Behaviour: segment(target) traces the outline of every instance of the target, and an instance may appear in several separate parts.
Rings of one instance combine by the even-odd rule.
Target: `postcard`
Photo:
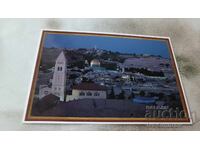
[[[186,98],[178,70],[174,54],[169,37],[163,37],[123,34],[84,32],[60,31],[43,30],[41,36],[40,44],[31,87],[24,120],[25,122],[44,123],[116,123],[132,124],[139,123],[143,124],[156,123],[166,123],[189,124],[191,120]]]

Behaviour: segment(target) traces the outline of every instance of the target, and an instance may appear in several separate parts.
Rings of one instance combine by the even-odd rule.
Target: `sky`
[[[54,47],[57,48],[76,48],[74,49],[81,48],[93,48],[96,46],[97,49],[101,49],[124,53],[147,54],[152,55],[159,55],[165,58],[169,58],[169,52],[168,47],[166,42],[157,40],[134,39],[122,38],[105,37],[99,36],[93,36],[77,35],[51,34],[47,34],[46,38],[45,39],[44,46],[48,48]]]

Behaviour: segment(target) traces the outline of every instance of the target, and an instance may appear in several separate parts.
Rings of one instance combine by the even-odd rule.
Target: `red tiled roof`
[[[87,90],[102,91],[106,91],[106,87],[104,86],[99,85],[94,83],[80,83],[80,84],[73,87],[73,89],[80,90]]]

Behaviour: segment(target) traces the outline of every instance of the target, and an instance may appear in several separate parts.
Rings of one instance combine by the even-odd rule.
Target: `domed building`
[[[100,61],[97,59],[93,59],[90,64],[91,67],[100,67]]]

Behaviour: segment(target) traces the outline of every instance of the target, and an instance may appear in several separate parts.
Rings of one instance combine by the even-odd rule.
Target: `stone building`
[[[64,101],[66,93],[65,94],[66,88],[66,82],[67,66],[67,60],[64,51],[62,51],[57,58],[55,64],[53,77],[52,82],[52,87],[48,87],[47,85],[40,85],[39,90],[39,99],[41,99],[45,96],[52,94],[60,98],[60,101]]]
[[[81,99],[105,99],[107,98],[106,87],[93,83],[81,83],[81,84],[74,86],[72,91],[72,95],[67,95],[66,101],[76,100]]]
[[[56,96],[60,97],[60,100],[63,101],[65,100],[66,83],[67,66],[67,60],[63,51],[62,51],[56,60],[54,72],[53,76],[52,85],[52,94],[56,95]]]

